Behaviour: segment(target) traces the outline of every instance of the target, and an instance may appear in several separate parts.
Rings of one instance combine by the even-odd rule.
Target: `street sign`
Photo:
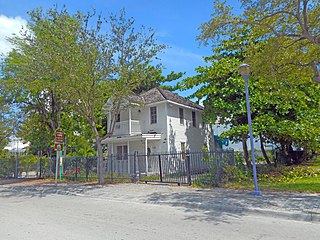
[[[56,151],[62,151],[63,149],[63,145],[58,143],[55,143],[54,148]]]
[[[55,137],[55,143],[64,143],[65,134],[64,133],[62,130],[56,130]]]

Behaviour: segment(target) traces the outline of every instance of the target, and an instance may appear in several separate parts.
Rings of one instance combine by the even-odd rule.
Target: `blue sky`
[[[191,76],[195,74],[195,69],[197,66],[204,65],[203,57],[211,54],[210,47],[199,46],[199,43],[195,39],[200,33],[198,29],[201,24],[209,20],[213,9],[212,0],[92,0],[88,1],[82,0],[57,0],[53,1],[27,0],[17,0],[13,1],[7,0],[0,0],[0,52],[6,52],[11,48],[6,44],[4,39],[11,31],[16,32],[19,27],[28,19],[27,11],[41,6],[45,10],[56,4],[61,7],[65,4],[70,12],[80,10],[84,12],[95,9],[105,15],[107,15],[112,12],[116,12],[125,7],[128,17],[133,17],[138,25],[144,25],[155,29],[160,42],[169,45],[170,47],[165,54],[161,56],[162,62],[166,69],[163,73],[167,73],[172,70],[176,72],[186,72],[186,76]],[[229,3],[234,6],[237,12],[240,8],[237,0],[228,0]],[[187,96],[191,91],[179,94]]]

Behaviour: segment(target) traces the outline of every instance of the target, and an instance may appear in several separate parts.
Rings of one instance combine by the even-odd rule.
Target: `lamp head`
[[[243,63],[243,64],[238,67],[239,72],[244,78],[249,76],[250,72],[250,65],[248,64]]]

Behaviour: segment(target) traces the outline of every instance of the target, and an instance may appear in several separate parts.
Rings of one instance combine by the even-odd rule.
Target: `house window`
[[[122,158],[122,146],[117,146],[117,160],[121,160]]]
[[[192,123],[193,127],[196,127],[196,114],[193,110],[192,112]]]
[[[185,160],[183,159],[185,159],[185,149],[186,151],[185,146],[185,142],[181,142],[181,159]]]
[[[117,146],[117,160],[127,160],[128,158],[128,149],[127,145],[122,145],[124,146]]]
[[[179,108],[179,112],[180,124],[182,124],[183,126],[184,122],[184,113],[183,108]]]
[[[151,150],[148,146],[147,151],[147,152],[148,157],[151,153]]]
[[[152,124],[156,124],[157,122],[157,108],[155,107],[150,107],[150,123]]]
[[[116,118],[116,122],[120,122],[120,114],[121,113],[117,114]]]

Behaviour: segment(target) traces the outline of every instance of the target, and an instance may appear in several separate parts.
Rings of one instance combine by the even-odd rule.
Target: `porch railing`
[[[129,120],[125,121],[117,122],[115,125],[114,133],[113,134],[114,136],[121,135],[136,134],[140,134],[141,132],[141,124],[139,120],[132,120],[130,121]],[[131,133],[129,130],[129,122],[131,122]]]

